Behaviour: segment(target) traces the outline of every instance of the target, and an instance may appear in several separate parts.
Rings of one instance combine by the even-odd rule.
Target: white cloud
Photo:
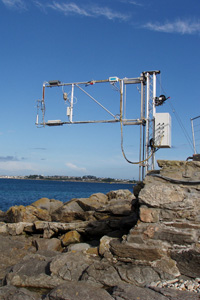
[[[89,12],[88,12],[84,9],[80,7],[74,3],[70,3],[66,4],[67,3],[61,3],[61,4],[55,1],[53,1],[53,3],[47,6],[53,9],[61,12],[65,14],[65,15],[72,14],[76,14],[86,16],[91,16]]]
[[[130,0],[120,0],[121,3],[129,4],[137,6],[142,6],[144,5],[136,1]]]
[[[138,6],[144,6],[142,4],[135,1],[132,1],[130,0],[128,3]]]
[[[26,5],[25,7],[25,2],[22,0],[2,0],[3,4],[11,8],[16,8],[25,9]]]
[[[67,2],[69,3],[58,1],[50,1],[32,0],[32,3],[42,11],[47,13],[47,9],[52,9],[61,13],[67,16],[68,15],[77,15],[85,17],[105,17],[106,19],[113,20],[117,19],[118,20],[125,21],[129,19],[129,15],[114,10],[108,7],[104,7],[96,5],[88,5],[84,3],[84,5],[80,5],[75,3],[76,2]],[[25,4],[25,0],[1,0],[7,7],[14,8],[19,8],[24,9],[26,8]]]
[[[101,7],[95,6],[91,8],[91,11],[93,15],[98,17],[102,16],[110,20],[118,19],[121,20],[125,21],[125,20],[129,19],[129,16],[118,12],[114,11],[107,7]]]
[[[74,164],[69,162],[69,163],[64,164],[69,168],[69,169],[82,172],[87,172],[86,168],[80,167],[78,167],[78,166]]]
[[[161,32],[171,33],[188,34],[195,34],[200,33],[200,21],[181,20],[177,20],[173,22],[166,22],[162,24],[160,23],[152,23],[150,22],[146,24],[143,26],[141,26],[150,30]]]
[[[107,7],[102,7],[95,5],[91,6],[93,5],[88,6],[84,4],[84,7],[72,2],[70,3],[58,3],[57,1],[53,1],[52,4],[50,4],[46,5],[50,8],[60,12],[66,15],[70,15],[71,14],[75,15],[79,15],[87,17],[104,17],[110,20],[118,19],[119,20],[126,20],[130,17],[126,14],[123,14],[119,12],[113,10]]]
[[[40,1],[34,0],[33,1],[34,5],[40,9],[41,11],[46,12],[46,10],[44,4],[39,2]]]

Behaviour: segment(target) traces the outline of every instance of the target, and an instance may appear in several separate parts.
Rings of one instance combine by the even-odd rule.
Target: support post
[[[72,122],[73,114],[73,106],[74,92],[74,84],[72,84],[71,96],[70,107],[70,116],[69,121]]]
[[[145,156],[146,164],[145,169],[146,173],[145,171],[146,174],[149,168],[148,167],[149,148],[149,122],[150,124],[149,115],[149,109],[150,93],[150,75],[148,72],[146,75],[147,82],[146,93],[146,133],[145,150]]]

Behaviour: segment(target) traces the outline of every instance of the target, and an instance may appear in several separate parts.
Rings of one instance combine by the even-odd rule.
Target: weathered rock
[[[181,273],[182,274],[189,277],[194,278],[195,278],[199,277],[200,273],[200,249],[198,249],[197,247],[193,249],[183,249],[178,251],[174,250],[173,250],[171,255],[174,260],[177,261],[177,265]]]
[[[143,190],[144,186],[144,183],[141,181],[139,182],[135,185],[133,187],[133,193],[136,198],[138,198],[138,196],[142,188]]]
[[[122,284],[118,284],[114,289],[112,293],[112,297],[116,300],[135,300],[139,299],[143,300],[169,300],[169,298],[165,297],[165,296],[155,292],[156,291],[151,290],[148,288],[143,288],[132,285],[121,283]]]
[[[119,263],[115,265],[115,267],[121,279],[124,283],[127,283],[135,285],[142,287],[144,287],[149,284],[153,281],[155,282],[159,281],[161,277],[165,278],[162,273],[160,273],[155,269],[149,266],[142,265],[141,263],[137,265],[134,265],[134,261],[133,263],[130,262],[125,264],[123,263],[119,264]]]
[[[16,264],[7,274],[4,282],[18,286],[54,288],[63,283],[71,281],[76,284],[81,281],[92,286],[108,288],[114,300],[144,298],[145,300],[150,299],[176,300],[169,295],[148,289],[140,289],[147,285],[151,286],[152,281],[166,280],[183,275],[189,277],[200,277],[199,259],[200,248],[199,244],[200,230],[200,185],[191,182],[196,180],[194,174],[200,175],[200,164],[174,163],[161,162],[162,168],[159,174],[151,174],[145,178],[144,186],[137,195],[138,200],[127,190],[112,191],[106,195],[99,193],[95,194],[88,198],[74,199],[63,205],[48,199],[41,199],[27,207],[15,207],[5,214],[12,220],[32,220],[28,223],[0,223],[0,231],[8,239],[8,235],[17,235],[27,233],[31,235],[37,234],[36,238],[29,237],[30,241],[35,240],[35,249],[26,243],[26,247],[39,252],[20,261],[16,259]],[[48,296],[48,300],[56,299],[56,292],[62,300],[71,295],[67,294],[62,288],[52,291]],[[61,242],[67,253],[61,253],[55,250],[61,250]],[[13,241],[17,240],[18,236],[12,236]],[[24,251],[21,258],[28,252]],[[132,292],[134,287],[136,293]],[[167,177],[172,177],[172,181]],[[176,182],[181,179],[181,183]]]
[[[121,216],[120,215],[124,216],[129,215],[132,211],[132,201],[133,199],[128,200],[120,199],[112,199],[109,202],[109,204],[105,205],[103,208],[97,209],[97,212],[105,212],[109,214]]]
[[[121,241],[115,239],[110,242],[110,246],[111,252],[119,258],[130,259],[128,258],[132,259],[145,262],[143,261],[149,262],[160,259],[167,254],[167,247],[157,241],[156,242],[152,240],[142,244],[135,243],[119,242]]]
[[[66,222],[71,222],[79,220],[82,221],[95,220],[94,213],[95,210],[105,206],[104,205],[108,202],[108,197],[105,195],[101,193],[97,193],[92,195],[88,198],[83,198],[73,199],[62,206],[52,213],[52,219],[53,221]]]
[[[196,181],[200,180],[200,162],[196,161],[187,161],[167,160],[158,160],[157,162],[160,168],[161,168],[160,173],[163,176],[167,176],[167,177],[179,180],[192,181]]]
[[[93,246],[90,247],[84,251],[86,254],[93,256],[99,256],[98,247],[91,247]]]
[[[89,212],[87,213],[83,210],[79,204],[78,205],[77,199],[72,199],[72,200],[66,203],[61,207],[52,213],[51,218],[52,216],[52,221],[60,222],[64,222],[68,223],[78,221],[85,221],[89,220],[91,215],[92,215],[92,211],[90,214]]]
[[[159,221],[159,212],[161,212],[157,209],[148,208],[147,206],[143,205],[141,206],[140,207],[140,219],[142,222],[149,223],[155,223]]]
[[[140,204],[141,203],[151,207],[160,208],[166,208],[170,209],[170,208],[175,206],[175,204],[178,208],[180,204],[183,203],[187,196],[187,192],[177,185],[164,182],[161,182],[160,179],[151,178],[151,176],[147,176],[145,180],[145,185],[144,189],[142,189],[139,195]]]
[[[165,296],[166,298],[163,299],[176,300],[198,300],[200,299],[199,295],[191,292],[186,291],[182,291],[170,288],[150,288],[154,291],[161,297]],[[158,298],[161,299],[163,298]]]
[[[87,227],[85,229],[85,233],[88,237],[92,238],[96,237],[100,238],[105,235],[112,236],[116,234],[113,232],[120,231],[120,236],[121,236],[129,231],[128,230],[132,228],[137,222],[138,219],[136,211],[132,213],[129,214],[131,215],[119,216],[113,216],[108,214],[108,215],[101,216],[97,215],[99,220],[91,221],[89,222]]]
[[[134,198],[132,193],[128,190],[126,189],[122,189],[124,190],[117,190],[108,192],[107,195],[109,202],[112,199],[119,199],[132,200]]]
[[[47,257],[40,255],[28,255],[17,264],[13,267],[11,269],[6,275],[4,279],[4,284],[7,285],[13,285],[19,287],[28,287],[49,288],[53,288],[60,284],[61,284],[65,281],[61,280],[63,279],[51,277],[51,274],[49,265],[52,259],[52,257]]]
[[[200,169],[200,162],[167,161],[158,161],[158,163],[162,168],[159,175],[150,173],[150,176],[146,176],[144,181],[145,185],[141,191],[139,195],[140,203],[145,204],[150,207],[156,207],[169,210],[172,210],[176,212],[179,219],[182,217],[182,219],[190,217],[194,220],[195,215],[196,216],[200,214],[194,211],[199,207],[199,196],[200,184],[196,183],[199,179]],[[174,215],[172,218],[174,219]]]
[[[90,244],[86,243],[78,243],[74,244],[70,244],[67,248],[67,251],[78,252],[84,251],[89,249],[91,246]]]
[[[54,212],[56,210],[62,206],[63,206],[63,202],[58,200],[45,198],[42,198],[38,200],[31,204],[31,206],[35,206],[34,207],[47,210],[49,213],[50,214]]]
[[[10,236],[0,235],[0,279],[2,279],[5,275],[7,269],[13,265],[17,264],[28,252],[30,253],[34,253],[36,248],[32,247],[32,238],[25,238],[25,236]]]
[[[75,300],[73,299],[80,300],[113,300],[113,298],[103,289],[98,288],[91,285],[85,282],[66,282],[66,283],[52,290],[44,300]]]
[[[104,257],[108,259],[113,257],[112,253],[110,251],[110,242],[113,238],[112,237],[104,236],[100,239],[99,250],[99,254]]]
[[[0,234],[5,233],[7,233],[7,226],[5,222],[0,222]]]
[[[94,238],[98,238],[102,236],[107,234],[112,231],[111,227],[109,225],[109,217],[106,218],[106,219],[98,221],[93,221],[88,223],[88,225],[85,229],[85,234],[89,237]]]
[[[89,266],[84,272],[81,278],[82,281],[86,281],[86,282],[99,287],[109,287],[114,286],[121,282],[123,282],[122,281],[115,267],[110,263],[105,260],[100,260],[102,261],[94,261],[94,263]]]
[[[81,235],[75,230],[71,231],[70,231],[65,234],[62,236],[61,237],[61,241],[63,246],[67,246],[71,244],[78,243],[82,242],[81,241]]]
[[[40,238],[36,238],[38,239],[34,239],[33,242],[34,247],[36,247],[36,250],[40,250],[53,251],[62,251],[61,241],[60,240],[56,238],[46,239]]]
[[[11,235],[19,235],[24,233],[25,232],[32,232],[34,231],[33,224],[34,223],[26,222],[20,222],[16,223],[7,223],[6,226],[6,232],[10,234]]]
[[[25,207],[21,205],[19,206],[14,206],[9,209],[6,213],[6,220],[8,223],[27,222],[33,222],[39,220],[51,221],[51,218],[47,210],[45,209],[37,208],[30,205]]]
[[[4,212],[0,210],[0,222],[5,222],[6,218],[6,212]]]
[[[3,300],[42,300],[42,298],[40,294],[33,292],[30,291],[24,288],[18,288],[8,285],[10,286],[6,286],[0,287],[0,299]]]
[[[161,168],[159,173],[150,173],[144,180],[144,186],[138,194],[140,207],[140,220],[135,227],[131,229],[129,233],[122,243],[111,241],[111,251],[123,260],[127,254],[136,260],[141,259],[144,264],[146,253],[148,258],[153,258],[150,262],[151,267],[171,276],[180,276],[180,274],[191,277],[200,276],[199,263],[199,249],[198,244],[200,233],[199,221],[200,219],[200,186],[198,182],[200,177],[200,162],[159,161],[158,163]],[[158,244],[157,251],[151,252],[152,246]],[[161,251],[158,249],[165,249],[165,254]],[[195,263],[190,264],[191,261],[190,256]],[[136,252],[141,248],[141,252]]]
[[[153,261],[151,264],[152,267],[154,267],[154,269],[158,270],[158,272],[165,276],[160,276],[166,279],[170,278],[179,277],[181,274],[177,265],[176,261],[171,258],[172,257],[166,256],[164,257],[163,257],[159,260]]]
[[[82,232],[88,226],[89,222],[87,221],[83,222],[79,222],[75,223],[76,222],[71,223],[53,222],[39,221],[35,221],[37,222],[34,222],[35,229],[42,232],[45,230],[51,230],[56,233],[60,232],[64,232],[68,231],[75,230]]]
[[[199,234],[196,230],[192,229],[178,228],[171,227],[163,225],[159,225],[161,226],[157,227],[155,233],[153,237],[155,239],[165,241],[171,244],[172,245],[186,245],[190,244],[191,245],[196,243],[197,241],[198,243]]]
[[[189,245],[194,245],[197,243],[199,236],[197,228],[197,226],[193,228],[188,226],[184,228],[173,226],[174,223],[163,224],[155,223],[151,224],[147,223],[138,223],[136,227],[132,229],[131,229],[128,236],[127,237],[127,241],[130,243],[139,243],[141,244],[148,240],[158,240],[159,242],[163,241],[163,243],[173,246],[174,245],[186,245],[191,244]],[[140,238],[140,243],[139,241]]]
[[[51,275],[53,278],[57,277],[63,280],[74,281],[79,281],[82,276],[84,271],[97,260],[99,260],[99,258],[90,256],[89,255],[85,255],[81,252],[67,252],[69,253],[64,253],[59,255],[54,258],[53,259],[50,264],[50,269]]]
[[[97,193],[92,195],[88,198],[80,198],[76,199],[77,202],[81,208],[85,211],[92,211],[100,208],[105,206],[108,202],[108,196],[102,193]]]

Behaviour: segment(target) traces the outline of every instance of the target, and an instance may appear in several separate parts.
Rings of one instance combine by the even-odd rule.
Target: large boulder
[[[76,200],[80,206],[81,206],[84,211],[92,210],[92,211],[100,208],[105,206],[108,202],[108,196],[102,193],[96,193],[87,198],[80,198]]]
[[[56,210],[52,213],[52,219],[53,221],[66,222],[70,222],[78,220],[83,221],[91,220],[95,220],[95,218],[93,215],[95,210],[104,206],[108,201],[108,197],[105,195],[101,193],[97,193],[92,195],[88,198],[81,198],[73,199],[66,203],[61,207]]]
[[[49,213],[50,214],[51,214],[56,210],[62,206],[63,206],[63,202],[58,200],[46,198],[42,198],[38,200],[31,204],[31,206],[38,208],[47,210]]]
[[[38,208],[31,205],[24,207],[26,206],[19,205],[21,206],[14,206],[8,209],[8,210],[6,213],[6,222],[8,223],[27,222],[34,222],[38,220],[51,221],[51,217],[46,209]]]
[[[52,221],[59,222],[64,222],[68,223],[78,221],[85,221],[90,219],[90,215],[92,214],[85,212],[85,211],[79,204],[77,200],[78,199],[72,199],[61,207],[56,210],[51,214],[52,220]]]

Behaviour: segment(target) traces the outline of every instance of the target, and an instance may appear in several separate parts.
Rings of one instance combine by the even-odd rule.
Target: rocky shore
[[[127,190],[112,191],[106,194],[96,193],[87,198],[73,199],[66,203],[57,200],[42,198],[28,206],[13,206],[6,212],[0,212],[0,300],[88,300],[193,300],[200,299],[200,246],[199,242],[200,228],[200,162],[194,161],[158,161],[160,171],[149,173],[143,183],[138,184],[134,189],[133,193]]]

